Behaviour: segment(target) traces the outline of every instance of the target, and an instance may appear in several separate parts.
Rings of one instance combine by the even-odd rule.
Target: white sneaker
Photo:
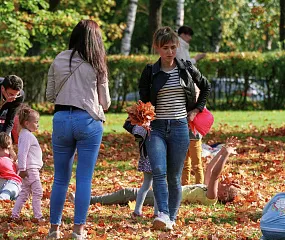
[[[159,212],[158,215],[159,216],[155,218],[153,224],[153,228],[156,230],[173,230],[172,224],[170,220],[168,215],[162,212]]]
[[[176,225],[175,220],[171,221],[170,219],[170,223],[172,227],[171,231]]]

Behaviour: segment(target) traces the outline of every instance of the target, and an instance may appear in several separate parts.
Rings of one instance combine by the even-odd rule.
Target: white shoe
[[[173,221],[169,221],[172,223],[170,223],[172,227],[171,231],[176,225],[176,223],[174,219]]]
[[[153,228],[156,230],[173,230],[173,227],[168,215],[162,212],[159,212],[158,217],[155,218],[153,224]]]

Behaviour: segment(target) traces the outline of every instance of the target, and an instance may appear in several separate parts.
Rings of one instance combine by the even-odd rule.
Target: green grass
[[[109,113],[111,114],[106,114],[107,121],[104,124],[104,134],[113,133],[121,133],[126,131],[122,127],[124,122],[127,117],[127,114],[125,113],[119,114]],[[43,131],[47,131],[51,132],[52,130],[52,120],[53,116],[51,115],[42,115],[40,118],[40,126],[39,130],[42,132]]]
[[[212,127],[216,127],[220,124],[227,124],[230,126],[234,126],[238,125],[239,127],[244,128],[248,126],[251,124],[259,128],[263,128],[271,124],[276,127],[280,126],[285,124],[285,111],[283,110],[276,110],[272,111],[213,111],[213,114],[215,119],[214,126]]]
[[[215,119],[213,127],[217,127],[221,124],[227,124],[230,126],[239,126],[239,128],[247,128],[251,124],[257,127],[262,129],[266,127],[271,124],[275,127],[281,126],[285,124],[285,110],[280,110],[276,111],[212,111]],[[113,113],[107,113],[106,116],[106,121],[104,125],[104,134],[113,133],[120,133],[125,132],[122,126],[124,122],[127,117],[126,113],[117,114]],[[44,130],[51,131],[52,129],[52,115],[43,115],[40,119],[40,131],[46,131]]]

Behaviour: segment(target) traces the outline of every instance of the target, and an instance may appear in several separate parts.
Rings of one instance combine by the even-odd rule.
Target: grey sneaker
[[[68,198],[69,202],[74,203],[75,199],[75,194],[71,192],[68,194]]]
[[[173,227],[168,215],[162,212],[159,212],[158,217],[155,218],[153,224],[153,228],[156,230],[173,230]]]
[[[71,235],[71,239],[81,240],[85,240],[86,238],[86,233],[85,232],[81,234],[76,234],[74,231]]]
[[[50,232],[49,230],[48,234],[47,239],[60,239],[60,235],[61,235],[60,231],[56,231]]]

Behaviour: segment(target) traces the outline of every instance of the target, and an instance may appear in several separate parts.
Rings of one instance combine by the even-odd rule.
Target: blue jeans
[[[6,180],[0,188],[0,200],[14,200],[18,197],[19,193],[21,190],[20,184],[15,181],[11,180]],[[2,183],[2,178],[1,181]]]
[[[60,225],[61,221],[63,208],[69,183],[72,173],[72,167],[74,159],[75,150],[77,150],[78,159],[76,173],[76,184],[75,205],[74,224],[85,224],[86,218],[91,196],[91,181],[98,155],[103,133],[103,125],[101,121],[95,121],[85,110],[70,110],[56,112],[53,119],[53,127],[52,140],[54,159],[54,180],[50,202],[50,224]]]
[[[175,220],[180,204],[182,196],[181,183],[181,176],[184,163],[189,144],[189,132],[187,118],[172,120],[154,120],[151,124],[152,130],[146,141],[147,151],[153,173],[153,190],[159,211],[169,215],[171,221]]]
[[[285,232],[275,232],[271,231],[261,230],[263,235],[263,239],[268,240],[284,240],[285,238]]]

